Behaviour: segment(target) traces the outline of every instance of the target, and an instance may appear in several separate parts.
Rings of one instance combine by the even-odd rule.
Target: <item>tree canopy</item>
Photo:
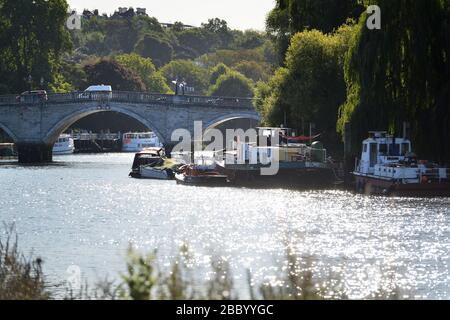
[[[71,44],[69,35],[65,29],[67,3],[63,0],[36,0],[32,2],[25,0],[0,0],[0,93],[18,92],[35,87],[45,86],[66,85],[60,75],[59,71],[62,55],[71,49]]]
[[[172,92],[170,88],[166,83],[164,78],[161,73],[157,71],[151,59],[142,57],[137,54],[124,54],[113,57],[118,62],[123,66],[131,70],[138,75],[146,86],[147,91],[158,93],[170,93]]]
[[[151,58],[154,64],[158,67],[160,67],[171,61],[173,54],[173,48],[169,42],[161,38],[151,34],[148,34],[143,36],[141,40],[136,44],[135,51],[145,58]]]
[[[335,33],[327,35],[315,30],[298,33],[293,37],[286,56],[285,67],[277,70],[274,76],[267,85],[258,84],[257,97],[262,100],[257,105],[263,115],[263,119],[266,124],[276,126],[287,121],[286,125],[291,128],[296,128],[306,133],[308,129],[309,123],[314,123],[318,131],[324,133],[324,138],[329,142],[335,143],[339,141],[336,131],[336,124],[339,105],[345,101],[346,94],[343,70],[343,62],[352,34],[352,26],[345,25],[338,29]]]
[[[185,81],[189,87],[194,87],[196,94],[204,94],[207,89],[207,84],[208,80],[207,71],[193,62],[188,60],[174,60],[169,63],[160,69],[161,73],[165,78],[167,84],[173,88],[172,81],[178,80],[179,81]]]
[[[210,88],[208,94],[213,96],[236,97],[253,97],[253,85],[251,81],[243,75],[235,71],[231,71],[222,75],[218,78],[216,83]]]
[[[224,64],[222,63],[220,63],[211,69],[210,82],[211,85],[214,85],[217,81],[220,76],[223,75],[228,72],[232,70]]]
[[[269,14],[266,21],[267,31],[274,36],[277,43],[281,61],[283,59],[291,38],[295,33],[304,31],[305,29],[310,30],[315,29],[325,33],[330,33],[345,23],[348,18],[358,18],[363,9],[358,0],[276,0],[276,6]]]
[[[449,98],[450,92],[450,68],[448,58],[450,54],[450,17],[449,12],[450,0],[423,0],[413,1],[401,0],[397,1],[377,0],[370,3],[380,5],[382,16],[382,30],[369,30],[366,26],[367,13],[361,16],[355,36],[352,41],[345,65],[345,75],[347,86],[347,101],[342,105],[337,129],[343,132],[345,124],[349,124],[353,141],[359,141],[365,137],[368,130],[388,129],[393,133],[400,133],[402,121],[411,122],[412,136],[419,154],[443,161],[450,162],[450,147],[448,143],[450,136],[448,125],[450,118]],[[360,147],[354,144],[353,149],[356,153]]]
[[[98,85],[103,84],[112,86],[113,90],[126,91],[145,91],[146,88],[140,77],[130,69],[126,68],[116,61],[111,59],[101,59],[100,61],[90,64],[84,65],[84,70],[87,76],[87,85]]]

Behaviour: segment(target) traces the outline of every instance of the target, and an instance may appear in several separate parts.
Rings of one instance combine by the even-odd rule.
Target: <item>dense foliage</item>
[[[267,26],[268,32],[272,34],[277,42],[280,62],[284,61],[284,56],[287,50],[291,38],[295,33],[304,31],[306,29],[310,30],[315,29],[325,33],[330,33],[345,23],[348,18],[358,18],[363,9],[358,0],[276,0],[276,6],[269,14],[267,20]]]
[[[353,30],[351,26],[345,25],[332,34],[327,35],[315,30],[298,33],[293,37],[286,56],[285,67],[278,69],[275,75],[266,85],[259,84],[257,96],[260,100],[257,105],[267,125],[275,125],[284,124],[291,128],[297,128],[301,133],[308,134],[310,122],[315,124],[317,129],[322,133],[325,141],[334,144],[340,142],[336,132],[336,123],[339,106],[345,101],[346,93],[343,72],[343,62]]]
[[[96,63],[84,65],[84,69],[86,73],[88,82],[86,85],[91,83],[98,84],[106,84],[110,85],[117,90],[124,91],[145,91],[146,89],[145,85],[137,74],[130,70],[123,67],[122,65],[115,61],[110,59],[102,59]]]
[[[450,17],[449,12],[450,0],[401,0],[395,1],[380,0],[371,2],[379,5],[382,13],[382,30],[370,30],[365,26],[367,14],[362,15],[350,48],[345,65],[345,74],[347,85],[347,102],[342,105],[338,128],[342,132],[346,123],[349,123],[353,142],[359,142],[366,135],[368,130],[388,129],[393,133],[401,134],[402,121],[409,122],[416,150],[421,156],[442,161],[450,161],[450,134],[448,127],[450,116],[449,100],[450,96],[450,66],[448,60],[450,56]],[[358,153],[358,144],[353,149]]]
[[[113,57],[118,62],[124,67],[129,69],[135,72],[141,79],[144,83],[147,91],[158,93],[171,93],[170,87],[166,84],[165,79],[156,69],[151,59],[143,57],[137,54],[124,54]]]
[[[44,84],[57,91],[62,87],[66,89],[70,88],[60,76],[61,57],[71,46],[69,35],[64,28],[66,20],[67,4],[65,0],[36,0],[32,2],[25,0],[0,0],[0,93],[19,92],[26,90],[31,87]]]
[[[244,76],[238,72],[234,71],[230,71],[222,75],[218,78],[216,82],[210,89],[208,95],[217,96],[243,97],[253,97],[253,83],[248,79]]]
[[[65,23],[68,16],[66,0],[37,0],[30,6],[28,1],[0,0],[0,93],[14,93],[28,89],[45,89],[49,91],[67,92],[74,90],[83,90],[89,85],[104,83],[113,85],[113,90],[128,89],[143,90],[162,93],[174,93],[174,80],[185,81],[187,86],[194,89],[188,94],[206,94],[219,76],[213,77],[214,81],[210,83],[212,69],[223,63],[230,70],[238,71],[253,81],[244,80],[245,85],[251,82],[251,92],[255,81],[268,79],[272,73],[275,53],[270,39],[265,33],[251,30],[243,31],[230,29],[226,21],[217,18],[211,19],[197,27],[187,26],[180,22],[165,24],[141,12],[136,12],[131,8],[125,12],[116,12],[111,15],[101,14],[96,10],[91,11],[85,10],[81,15],[82,28],[78,30],[66,30]],[[221,90],[221,94],[230,95],[234,93]],[[247,92],[247,86],[242,91]]]

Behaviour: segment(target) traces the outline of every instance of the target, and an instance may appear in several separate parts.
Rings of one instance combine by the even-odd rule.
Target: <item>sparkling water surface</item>
[[[15,223],[21,250],[27,253],[32,252],[44,259],[44,270],[54,284],[67,280],[69,266],[77,265],[91,284],[104,278],[117,279],[125,270],[126,249],[130,243],[143,252],[150,252],[157,248],[159,258],[167,263],[177,255],[183,242],[188,245],[198,270],[207,270],[213,256],[228,260],[242,297],[246,298],[247,269],[251,271],[254,281],[274,283],[283,277],[288,249],[301,257],[308,257],[308,266],[316,277],[326,279],[338,274],[343,289],[349,298],[362,298],[388,283],[393,283],[405,293],[405,298],[428,299],[450,299],[450,198],[430,199],[391,198],[362,196],[339,190],[317,191],[293,191],[280,189],[208,188],[177,185],[174,181],[136,180],[128,177],[134,154],[108,154],[104,155],[76,155],[55,157],[55,164],[43,166],[22,166],[12,163],[0,163],[0,222]],[[199,271],[198,278],[206,277],[206,272]]]

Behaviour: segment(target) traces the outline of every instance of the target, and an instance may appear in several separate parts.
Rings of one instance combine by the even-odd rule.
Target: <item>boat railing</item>
[[[428,180],[432,179],[433,180],[440,180],[438,181],[446,180],[450,179],[450,169],[448,168],[427,168],[424,173],[422,170],[420,173],[420,181]]]
[[[121,134],[115,133],[72,133],[71,135],[74,140],[88,141],[97,140],[117,140],[121,138]]]
[[[301,161],[312,162],[326,162],[327,158],[327,150],[325,149],[320,149],[308,147],[306,147],[301,149],[297,156],[297,159]]]

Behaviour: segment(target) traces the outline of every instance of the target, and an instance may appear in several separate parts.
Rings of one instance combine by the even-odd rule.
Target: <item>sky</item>
[[[265,20],[267,13],[275,6],[275,0],[145,0],[98,0],[94,1],[90,0],[68,0],[70,8],[81,12],[85,9],[93,10],[98,8],[101,13],[106,13],[111,14],[119,7],[123,7],[146,8],[149,15],[157,18],[160,22],[167,23],[172,23],[176,21],[180,21],[189,25],[200,26],[202,22],[206,22],[210,18],[218,17],[227,21],[230,28],[244,30],[248,29],[265,30]]]

